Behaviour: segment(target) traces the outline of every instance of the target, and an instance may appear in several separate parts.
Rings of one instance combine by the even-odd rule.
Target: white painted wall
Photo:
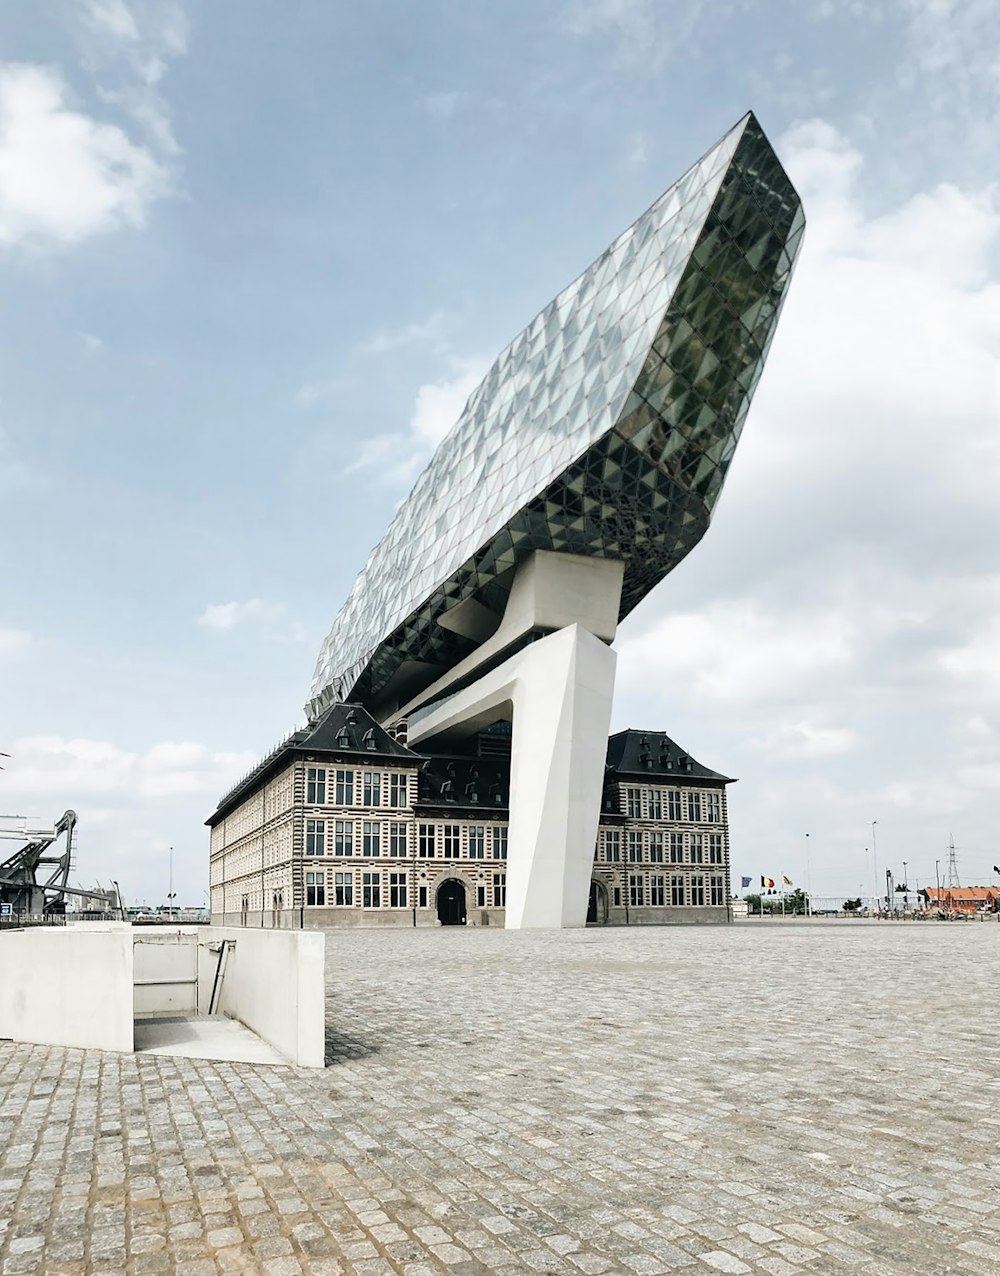
[[[208,947],[223,940],[235,940],[235,948],[228,953],[217,1012],[236,1018],[300,1067],[324,1067],[325,1058],[325,937],[323,932],[215,927],[199,928],[199,1011],[207,1012],[219,956]]]
[[[42,927],[0,933],[0,1037],[37,1044],[131,1052],[133,1048],[133,940],[130,926],[81,925],[69,927]]]
[[[148,927],[134,931],[134,1014],[139,1015],[193,1015],[198,1013],[198,959],[197,955],[198,931],[165,929]]]

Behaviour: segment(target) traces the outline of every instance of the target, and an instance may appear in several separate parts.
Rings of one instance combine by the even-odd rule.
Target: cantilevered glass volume
[[[749,113],[531,322],[496,359],[364,566],[320,651],[307,708],[313,717],[334,700],[360,700],[385,719],[469,655],[500,622],[517,566],[539,550],[617,560],[624,566],[618,618],[624,617],[701,540],[719,496],[771,341],[805,226],[799,199],[753,115]]]

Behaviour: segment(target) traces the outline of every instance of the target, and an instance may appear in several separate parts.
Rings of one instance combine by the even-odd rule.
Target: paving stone
[[[523,1276],[528,1272],[627,1276],[673,1271],[788,1276],[806,1272],[881,1276],[995,1276],[1000,1227],[996,1211],[995,972],[1000,964],[1000,926],[883,925],[859,922],[543,933],[472,930],[331,933],[328,937],[327,1024],[329,1067],[314,1071],[148,1056],[122,1056],[0,1043],[0,1274],[70,1276],[384,1276]]]

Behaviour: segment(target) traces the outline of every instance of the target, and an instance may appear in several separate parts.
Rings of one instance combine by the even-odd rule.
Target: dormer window
[[[369,728],[369,729],[362,738],[363,743],[366,750],[373,751],[376,749],[376,742],[374,728]]]
[[[350,749],[351,743],[349,733],[343,728],[337,736],[337,743],[339,748],[344,749]]]

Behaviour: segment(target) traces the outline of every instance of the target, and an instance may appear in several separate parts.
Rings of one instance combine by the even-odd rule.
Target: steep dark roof
[[[424,758],[398,742],[379,725],[360,704],[336,703],[317,719],[291,734],[268,754],[221,799],[216,810],[206,822],[211,827],[255,792],[297,756],[308,756],[323,760],[332,755],[349,760],[355,755],[368,760],[388,758],[420,764]]]
[[[484,818],[498,812],[506,813],[509,801],[509,761],[502,758],[480,758],[464,756],[434,756],[426,761],[419,775],[418,805],[425,806],[462,808],[467,814],[482,811]]]
[[[706,767],[681,749],[673,740],[662,732],[627,729],[609,737],[607,756],[607,768],[608,778],[624,776],[670,778],[683,782],[712,780],[723,784],[734,783],[733,779]]]

